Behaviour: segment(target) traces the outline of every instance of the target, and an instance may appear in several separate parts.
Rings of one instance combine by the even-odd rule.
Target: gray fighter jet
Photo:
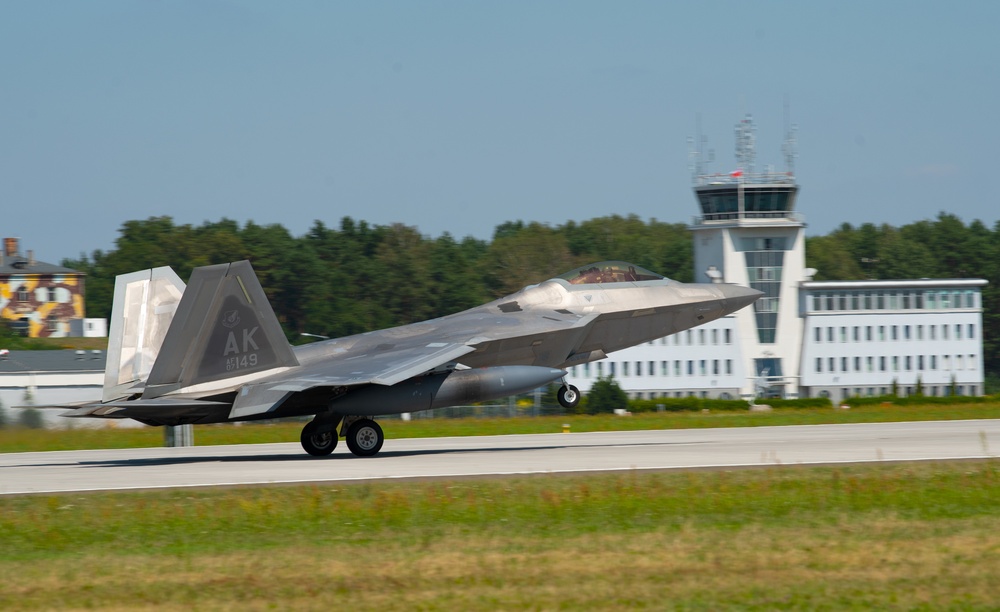
[[[563,379],[557,398],[565,408],[579,403],[579,390],[565,383],[566,367],[605,358],[609,353],[697,326],[741,309],[763,295],[757,290],[726,284],[683,284],[623,262],[604,262],[585,266],[481,306],[433,320],[295,347],[288,343],[249,261],[195,268],[187,286],[167,267],[121,275],[116,280],[103,400],[63,406],[70,417],[130,418],[149,425],[199,424],[313,415],[301,434],[302,447],[313,456],[329,455],[343,436],[354,455],[373,456],[381,449],[385,436],[373,417],[478,402],[514,395]]]

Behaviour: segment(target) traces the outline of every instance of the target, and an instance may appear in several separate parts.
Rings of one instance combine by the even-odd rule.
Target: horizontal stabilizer
[[[193,422],[208,415],[229,413],[229,404],[225,402],[180,398],[157,398],[150,400],[142,400],[120,401],[105,403],[91,403],[83,405],[60,415],[66,417],[115,418],[131,418],[145,422],[154,421],[160,424],[170,424],[187,420]]]

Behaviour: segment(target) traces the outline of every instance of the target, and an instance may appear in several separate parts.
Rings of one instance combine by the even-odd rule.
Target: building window
[[[855,342],[859,342],[860,340],[860,327],[856,326],[854,327],[853,328],[853,341]]]
[[[731,359],[727,359],[726,361],[725,359],[725,373],[728,375],[732,375],[732,361]]]
[[[830,372],[835,372],[835,358],[831,357],[828,360],[828,367]]]
[[[614,377],[616,373],[616,362],[610,362],[609,365],[609,376]]]
[[[924,326],[919,324],[916,328],[917,332],[917,340],[923,340],[924,332]]]
[[[729,329],[725,329],[724,332],[724,343],[728,345],[729,344],[731,344],[731,330]]]
[[[956,340],[961,340],[962,338],[962,327],[960,324],[956,324],[955,327],[955,336]]]
[[[678,377],[682,375],[682,362],[679,360],[675,360],[674,364],[675,376],[679,376]]]
[[[908,341],[911,339],[911,326],[909,325],[905,325],[903,329],[904,329],[904,339]]]
[[[845,327],[840,327],[840,342],[847,342],[847,328]]]
[[[970,339],[974,339],[975,337],[975,325],[973,324],[969,324],[968,327],[968,338]]]
[[[849,361],[847,357],[841,357],[841,371],[844,372],[848,372]]]
[[[819,343],[822,341],[822,337],[821,328],[818,327],[814,329],[815,334],[815,342]]]
[[[629,376],[629,361],[628,363],[627,361],[622,363],[622,376],[625,377]],[[614,373],[612,369],[612,374]]]
[[[669,362],[667,361],[661,361],[661,372],[662,376],[669,376]]]
[[[937,357],[936,355],[932,355],[931,357],[930,355],[930,369],[932,370],[936,370],[937,368]]]
[[[879,369],[882,373],[886,371],[886,357],[882,355],[879,359]]]
[[[702,346],[706,344],[705,337],[705,331],[704,329],[700,329],[699,331],[698,329],[698,341],[699,345],[703,345]]]
[[[716,329],[712,329],[711,332],[711,341],[712,345],[717,345],[718,343],[718,330]]]
[[[918,371],[923,371],[924,369],[924,357],[925,356],[921,355],[917,357],[917,367]]]
[[[718,361],[717,359],[712,361],[712,365],[713,375],[719,375],[720,371],[719,366],[719,359]]]
[[[909,372],[912,368],[912,357],[910,356],[906,356],[905,359],[905,370]]]
[[[899,357],[897,356],[893,356],[892,359],[892,367],[893,371],[898,372],[899,370]]]
[[[703,376],[707,375],[707,369],[706,360],[699,360],[699,375]]]
[[[26,288],[26,287],[22,285],[17,290],[17,300],[21,302],[25,302],[29,301],[29,293]]]
[[[687,372],[688,376],[693,376],[694,374],[694,361],[692,360],[688,360],[687,363]]]
[[[879,326],[878,329],[878,340],[881,341],[885,341],[886,339],[885,330],[885,326]]]
[[[827,341],[830,342],[834,342],[834,328],[832,327],[827,327]]]
[[[868,356],[867,358],[866,356],[866,371],[870,373],[874,371],[874,359],[872,356]]]
[[[872,326],[866,326],[866,341],[871,342],[873,338],[872,330]]]

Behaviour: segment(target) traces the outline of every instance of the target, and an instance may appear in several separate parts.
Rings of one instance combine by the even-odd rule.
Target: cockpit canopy
[[[580,267],[557,277],[573,284],[602,284],[647,281],[665,280],[666,278],[643,268],[621,261],[605,261]]]

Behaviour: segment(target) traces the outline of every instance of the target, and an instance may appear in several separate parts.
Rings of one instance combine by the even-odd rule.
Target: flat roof
[[[860,280],[838,281],[801,281],[801,288],[815,290],[840,289],[885,289],[908,288],[958,288],[979,287],[987,285],[988,281],[984,279],[967,278],[963,279],[923,279],[901,280]]]
[[[23,351],[12,350],[7,354],[0,357],[0,374],[12,373],[35,372],[94,371],[104,371],[106,362],[106,351],[51,350]]]

